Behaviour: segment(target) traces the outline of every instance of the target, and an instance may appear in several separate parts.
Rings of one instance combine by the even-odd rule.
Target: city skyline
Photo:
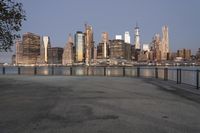
[[[182,48],[190,48],[194,53],[198,49],[198,45],[200,42],[198,35],[200,32],[197,27],[200,22],[200,14],[197,14],[200,10],[198,6],[200,3],[198,0],[189,1],[185,0],[179,0],[175,1],[171,0],[167,1],[161,0],[155,0],[151,1],[145,0],[134,0],[116,1],[112,0],[108,1],[96,1],[88,0],[84,1],[78,0],[74,1],[68,0],[66,1],[62,0],[58,2],[54,0],[31,1],[22,0],[27,16],[27,21],[23,23],[22,31],[21,33],[27,32],[31,32],[36,33],[42,35],[47,35],[51,37],[52,43],[59,46],[63,46],[67,40],[66,36],[70,33],[74,33],[77,31],[81,31],[84,29],[83,24],[87,23],[93,26],[94,35],[94,39],[97,44],[100,41],[102,32],[109,32],[110,38],[114,38],[116,34],[124,35],[124,31],[130,31],[131,41],[133,44],[134,36],[134,29],[137,22],[140,28],[141,44],[148,43],[151,41],[153,36],[157,33],[161,33],[160,27],[164,25],[168,25],[169,29],[170,37],[169,35],[171,50],[175,51]]]
[[[198,53],[196,56],[192,56],[190,49],[179,49],[176,53],[170,52],[169,47],[168,28],[165,24],[162,28],[162,35],[156,34],[155,35],[151,43],[143,45],[143,47],[140,46],[140,37],[139,28],[136,24],[135,30],[134,41],[134,45],[130,45],[130,39],[129,32],[125,32],[124,41],[121,35],[116,35],[116,39],[109,39],[109,34],[105,32],[102,33],[102,39],[97,46],[94,45],[93,34],[93,29],[91,25],[85,24],[85,32],[77,31],[74,36],[74,42],[71,34],[69,34],[67,43],[64,48],[55,46],[51,47],[50,38],[47,36],[40,37],[39,35],[30,32],[24,33],[21,42],[19,39],[16,43],[16,54],[12,56],[12,64],[15,65],[61,65],[65,66],[80,65],[92,66],[97,65],[123,65],[130,66],[135,65],[139,63],[156,64],[161,64],[165,65],[170,63],[171,65],[175,63],[189,63],[194,64],[200,59]]]
[[[50,36],[52,44],[59,47],[64,47],[69,33],[73,34],[77,31],[84,31],[84,24],[87,23],[93,26],[95,46],[99,43],[101,39],[101,32],[108,32],[111,39],[113,39],[118,34],[123,36],[126,31],[130,32],[131,45],[134,41],[134,29],[137,22],[140,29],[140,39],[141,45],[146,44],[151,42],[154,35],[157,33],[161,34],[162,32],[160,28],[164,25],[168,25],[169,29],[169,40],[170,50],[176,52],[178,49],[187,48],[191,49],[193,54],[195,54],[199,47],[200,39],[198,36],[200,32],[197,27],[200,22],[200,14],[198,13],[200,10],[198,6],[200,3],[200,1],[196,0],[191,1],[183,0],[179,0],[175,1],[171,0],[167,1],[161,0],[155,0],[151,1],[145,0],[134,0],[116,1],[112,0],[108,1],[103,0],[101,1],[94,1],[90,0],[84,1],[78,0],[74,1],[68,0],[61,0],[58,2],[54,0],[32,1],[21,0],[20,2],[22,2],[27,16],[27,21],[23,22],[22,28],[21,35],[26,32],[32,32],[38,34],[42,36]]]

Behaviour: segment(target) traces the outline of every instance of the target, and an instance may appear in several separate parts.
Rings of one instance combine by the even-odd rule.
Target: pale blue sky
[[[101,37],[101,33],[105,31],[109,32],[110,39],[113,39],[115,34],[120,34],[124,35],[124,31],[129,31],[131,35],[131,42],[133,42],[133,30],[135,26],[136,22],[138,22],[141,32],[141,43],[147,43],[151,42],[152,38],[156,32],[161,34],[161,29],[163,25],[168,25],[169,29],[170,45],[171,51],[175,51],[182,48],[191,48],[194,54],[200,46],[200,0],[20,0],[23,4],[26,11],[27,17],[27,21],[23,23],[21,34],[25,32],[31,32],[36,33],[40,35],[46,35],[50,36],[51,40],[53,46],[57,46],[64,47],[69,33],[75,34],[74,33],[79,30],[84,31],[84,23],[86,22],[93,26],[94,34],[94,38],[97,45]]]

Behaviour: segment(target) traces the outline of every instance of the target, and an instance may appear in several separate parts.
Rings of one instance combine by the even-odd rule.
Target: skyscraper
[[[83,62],[84,60],[84,46],[85,44],[84,33],[80,32],[82,31],[77,31],[75,35],[74,41],[75,39],[74,43],[75,41],[75,61],[78,62]]]
[[[101,42],[108,42],[109,41],[109,37],[108,32],[104,32],[103,31],[102,36]]]
[[[126,31],[124,36],[125,40],[125,44],[126,43],[130,44],[131,43],[130,40],[130,35],[128,31]]]
[[[23,64],[36,64],[37,60],[38,57],[39,59],[40,51],[40,36],[32,33],[27,32],[29,33],[26,33],[24,34],[22,39],[23,55]]]
[[[140,44],[140,32],[139,34],[140,31],[138,26],[137,23],[134,31],[134,43],[136,51],[137,49],[141,49]]]
[[[162,47],[161,46],[162,42],[161,44],[161,39],[159,34],[155,34],[155,37],[154,35],[152,43],[153,47],[152,45],[153,49],[153,60],[157,61],[161,61],[161,55]]]
[[[92,26],[86,24],[85,27],[85,61],[86,65],[90,65],[91,63],[91,59],[93,58],[94,46],[93,33]]]
[[[42,63],[48,63],[48,48],[51,48],[50,39],[51,38],[47,36],[43,36],[41,43],[41,45],[40,54]]]
[[[73,40],[71,34],[69,34],[68,40],[65,46],[63,54],[62,63],[64,65],[72,65],[73,61],[74,63],[73,58]]]
[[[162,60],[166,60],[167,59],[167,55],[169,52],[169,37],[168,32],[168,28],[166,25],[162,27],[162,55],[161,53],[162,58],[161,56]]]
[[[23,64],[23,50],[22,41],[21,40],[17,40],[16,43],[16,63],[17,65],[22,64]]]
[[[48,58],[48,48],[52,47],[51,46],[50,41],[50,37],[46,36],[44,36],[43,39],[45,51],[45,61],[47,64]]]
[[[102,50],[103,58],[107,58],[108,54],[108,44],[109,40],[108,33],[107,32],[103,32],[102,35],[102,41],[103,45],[101,46],[103,46]]]

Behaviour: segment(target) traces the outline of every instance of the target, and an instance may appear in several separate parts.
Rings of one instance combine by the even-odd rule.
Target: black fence
[[[128,77],[136,77],[151,78],[162,79],[167,81],[168,80],[176,81],[177,85],[182,83],[191,85],[196,86],[197,89],[199,89],[199,85],[200,71],[199,69],[195,70],[184,69],[178,68],[169,68],[149,67],[99,67],[95,66],[93,67],[75,66],[71,67],[59,66],[20,66],[21,67],[13,66],[3,66],[5,67],[0,67],[0,75],[55,75],[76,76],[107,76]]]

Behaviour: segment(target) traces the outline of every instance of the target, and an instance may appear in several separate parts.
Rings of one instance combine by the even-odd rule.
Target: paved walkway
[[[78,77],[56,76],[0,76],[0,133],[135,133],[200,133],[200,95],[195,93],[188,92],[179,88],[172,84],[166,84],[167,82],[146,79],[115,77]]]

